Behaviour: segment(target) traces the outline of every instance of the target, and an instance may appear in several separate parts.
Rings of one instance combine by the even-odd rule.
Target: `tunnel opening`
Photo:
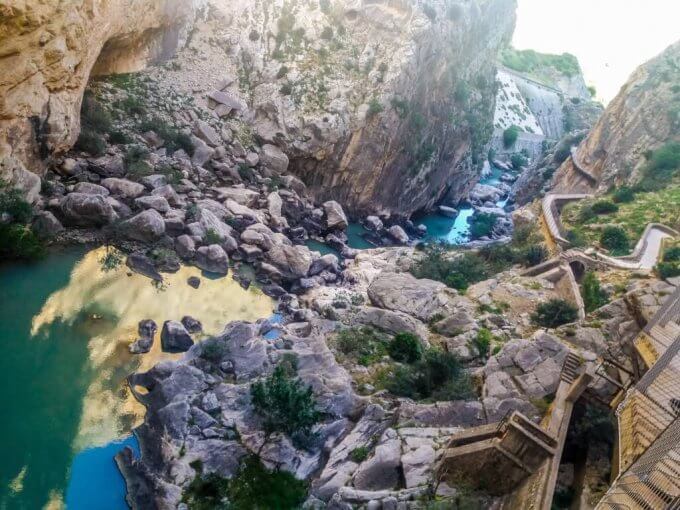
[[[586,267],[582,262],[578,261],[573,261],[569,263],[575,279],[577,283],[581,283],[585,275],[586,271]]]

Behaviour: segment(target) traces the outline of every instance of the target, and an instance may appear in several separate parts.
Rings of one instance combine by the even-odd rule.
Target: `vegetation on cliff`
[[[43,256],[45,250],[43,244],[32,230],[29,224],[33,213],[30,205],[24,200],[20,191],[11,187],[6,183],[0,180],[0,261],[22,259],[33,260]]]
[[[577,58],[573,55],[568,53],[564,53],[560,55],[540,53],[533,50],[520,50],[510,47],[503,50],[500,57],[501,63],[508,68],[524,73],[535,76],[540,79],[542,76],[541,71],[547,68],[552,68],[564,75],[570,77],[579,74],[581,71]]]

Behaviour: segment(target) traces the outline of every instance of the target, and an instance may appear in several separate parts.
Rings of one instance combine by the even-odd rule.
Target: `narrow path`
[[[570,148],[570,154],[574,167],[580,173],[593,184],[597,184],[597,178],[583,165],[579,162],[576,155],[578,149],[575,145]]]
[[[578,249],[572,249],[562,254],[566,256],[570,253],[575,257],[580,257],[597,260],[615,268],[631,270],[648,270],[653,268],[657,261],[663,244],[663,239],[678,237],[680,234],[673,229],[661,224],[649,223],[631,254],[626,256],[618,257],[613,257],[597,251],[587,254],[583,251]],[[565,237],[564,228],[560,221],[558,204],[563,204],[571,201],[580,200],[592,196],[587,194],[549,194],[544,197],[542,204],[542,210],[545,222],[552,238],[561,245],[567,246],[571,244]]]

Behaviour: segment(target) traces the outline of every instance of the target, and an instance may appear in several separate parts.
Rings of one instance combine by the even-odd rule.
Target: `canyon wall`
[[[147,64],[170,56],[185,42],[194,19],[205,5],[204,0],[47,0],[38,2],[29,0],[0,0],[0,157],[12,156],[21,161],[32,171],[40,173],[45,169],[45,158],[71,147],[79,134],[80,108],[84,89],[92,73],[106,74],[139,70]]]
[[[615,185],[634,184],[639,180],[646,164],[649,151],[656,149],[669,140],[680,140],[680,42],[672,45],[661,54],[638,68],[631,76],[586,138],[578,147],[575,156],[579,165],[587,170],[595,178],[589,180],[576,167],[572,158],[566,160],[555,175],[554,191],[604,191]]]

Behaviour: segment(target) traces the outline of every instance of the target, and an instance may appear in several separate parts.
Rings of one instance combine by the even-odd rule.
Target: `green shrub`
[[[574,322],[578,317],[578,309],[573,305],[561,299],[552,299],[547,302],[541,303],[531,317],[532,320],[536,325],[547,328],[555,328],[567,323]]]
[[[387,342],[386,337],[370,327],[344,329],[338,333],[337,342],[337,347],[340,352],[356,360],[360,365],[367,366],[379,361],[382,357],[388,355]]]
[[[101,134],[90,130],[87,127],[83,126],[74,147],[80,151],[86,152],[93,156],[99,156],[103,154],[106,148],[106,144]]]
[[[545,261],[548,257],[548,253],[544,245],[538,244],[527,247],[521,254],[519,258],[523,265],[527,267],[531,267],[539,264]]]
[[[673,277],[680,276],[680,264],[676,262],[660,262],[655,266],[655,270],[660,278],[664,279]]]
[[[665,250],[663,254],[663,261],[668,262],[680,262],[680,246],[674,246]]]
[[[648,162],[643,172],[643,177],[638,186],[643,190],[652,191],[659,190],[668,184],[676,174],[680,166],[680,142],[670,141],[660,148],[652,152]]]
[[[385,387],[392,393],[399,396],[417,399],[424,399],[433,398],[437,400],[452,400],[470,398],[473,394],[472,385],[468,375],[462,369],[459,359],[454,354],[432,348],[425,351],[423,358],[419,361],[410,365],[400,365],[390,374],[385,383]]]
[[[490,351],[490,347],[493,337],[490,331],[485,328],[481,328],[473,339],[472,342],[479,356],[485,359],[488,358]]]
[[[116,107],[121,110],[128,115],[142,115],[146,113],[146,108],[142,100],[137,96],[130,94],[126,96],[126,98],[116,102]]]
[[[24,224],[30,221],[32,214],[32,209],[30,205],[24,198],[22,192],[18,189],[11,187],[6,183],[0,179],[0,213],[9,215],[12,222]]]
[[[100,133],[108,133],[112,128],[112,120],[110,115],[106,109],[101,105],[91,93],[87,93],[83,96],[83,100],[81,108],[81,126],[88,130]]]
[[[308,487],[304,481],[296,479],[294,475],[286,471],[278,470],[270,471],[265,467],[257,456],[253,455],[242,459],[238,473],[230,480],[213,473],[204,476],[199,473],[183,492],[182,501],[188,505],[189,510],[213,510],[217,509],[242,510],[262,510],[266,509],[281,510],[292,510],[300,508],[306,497]]]
[[[323,39],[327,40],[331,40],[333,37],[333,30],[331,26],[326,26],[322,31],[320,37]]]
[[[448,286],[460,290],[465,290],[470,285],[486,279],[489,274],[489,267],[482,257],[473,253],[465,253],[459,256],[448,258],[445,247],[438,246],[428,246],[423,257],[412,266],[411,273],[417,278],[425,278],[439,281],[444,283]]]
[[[586,245],[587,241],[583,235],[579,232],[575,230],[568,230],[566,233],[566,239],[570,242],[572,246],[577,247],[582,247]]]
[[[624,186],[624,187],[619,188],[613,192],[612,197],[612,201],[617,204],[624,203],[629,203],[634,201],[635,197],[635,192],[629,187]]]
[[[470,234],[473,239],[477,239],[483,237],[491,235],[496,224],[497,219],[496,215],[485,213],[474,214],[471,220],[470,229]]]
[[[138,128],[141,132],[154,131],[164,142],[164,147],[171,153],[181,149],[191,156],[194,152],[194,147],[192,142],[190,136],[184,133],[176,127],[169,124],[159,117],[152,117],[146,119],[139,124]]]
[[[622,254],[627,252],[629,248],[629,239],[625,231],[621,227],[613,226],[608,226],[604,228],[600,237],[600,244],[606,249],[610,251],[614,254]]]
[[[513,146],[517,140],[521,129],[517,126],[513,125],[504,130],[503,135],[503,139],[504,147],[507,149]]]
[[[118,144],[122,145],[131,143],[132,139],[124,132],[120,130],[115,130],[109,133],[109,142],[113,144]]]
[[[528,164],[528,160],[525,156],[520,153],[516,153],[512,154],[510,159],[511,161],[512,167],[517,170],[518,170],[527,165]]]
[[[124,258],[122,253],[118,250],[114,249],[107,245],[106,248],[106,252],[99,260],[100,267],[102,272],[107,273],[111,271],[115,270],[121,266],[123,262]]]
[[[605,305],[608,301],[608,296],[601,288],[600,283],[595,273],[589,271],[585,275],[581,287],[582,296],[584,303],[585,311],[589,313]]]
[[[578,215],[578,222],[582,224],[594,219],[597,215],[589,205],[585,205],[580,208]]]
[[[422,355],[422,347],[419,338],[414,334],[407,332],[400,332],[394,336],[388,345],[387,349],[391,358],[398,362],[413,363],[421,359]]]
[[[205,233],[204,239],[206,243],[206,244],[210,245],[215,244],[221,244],[223,240],[220,236],[214,229],[208,228]]]
[[[380,113],[384,110],[384,107],[377,98],[374,97],[370,100],[369,105],[367,112],[367,118],[371,118]]]
[[[353,449],[350,453],[350,459],[356,463],[360,463],[367,459],[370,452],[370,448],[363,446]]]
[[[278,79],[280,79],[284,77],[288,74],[289,70],[289,68],[285,65],[281,65],[281,66],[278,71],[276,77]]]
[[[262,417],[265,433],[282,432],[294,439],[294,435],[309,436],[313,427],[321,418],[321,413],[317,410],[311,387],[304,387],[300,380],[289,375],[283,367],[279,365],[275,369],[272,375],[262,381],[258,381],[252,384],[250,392],[255,412]]]
[[[43,244],[30,227],[18,224],[0,224],[0,260],[35,260],[41,258],[45,255],[45,249]]]
[[[599,200],[592,204],[591,207],[592,212],[598,215],[605,214],[613,213],[618,211],[618,206],[614,203],[607,200]]]

